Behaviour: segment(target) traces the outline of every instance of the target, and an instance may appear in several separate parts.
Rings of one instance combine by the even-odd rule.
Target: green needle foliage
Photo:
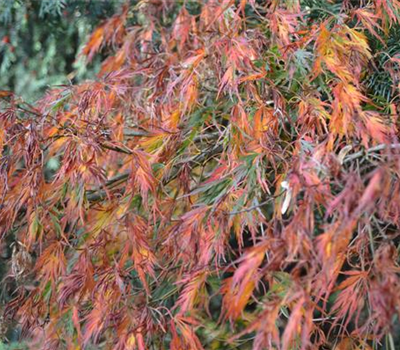
[[[110,16],[121,6],[121,1],[50,0],[0,0],[0,90],[10,90],[23,97],[28,102],[33,102],[43,94],[45,90],[52,86],[77,82],[92,76],[97,71],[100,56],[88,70],[83,59],[79,58],[79,53],[89,34],[98,23]]]

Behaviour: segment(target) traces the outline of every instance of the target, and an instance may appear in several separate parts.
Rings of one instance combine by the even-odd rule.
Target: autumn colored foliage
[[[399,75],[400,53],[387,52],[390,35],[400,27],[400,0],[349,1],[255,0],[166,1],[150,0],[128,5],[94,31],[82,53],[89,61],[100,52],[106,57],[97,78],[81,84],[54,88],[32,107],[10,93],[2,92],[0,123],[0,217],[1,249],[10,251],[7,273],[2,282],[1,328],[18,327],[32,349],[191,349],[395,349],[400,316],[399,241],[400,208]],[[386,73],[390,88],[379,96],[372,80],[378,71]]]

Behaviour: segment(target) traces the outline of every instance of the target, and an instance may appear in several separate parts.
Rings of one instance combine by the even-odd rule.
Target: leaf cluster
[[[399,27],[399,0],[354,1],[240,0],[173,2],[153,0],[127,5],[95,29],[81,52],[89,62],[101,53],[106,56],[96,79],[50,90],[32,106],[10,93],[2,92],[0,123],[0,232],[3,251],[8,251],[9,270],[4,280],[2,323],[16,324],[31,348],[50,349],[280,349],[395,349],[399,341],[400,294],[399,263],[400,185],[400,144],[398,138],[398,56],[389,36]],[[373,74],[390,74],[390,97],[378,88]]]

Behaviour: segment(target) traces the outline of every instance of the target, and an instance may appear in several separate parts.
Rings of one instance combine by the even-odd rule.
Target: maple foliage
[[[153,0],[128,5],[94,31],[82,53],[90,60],[100,51],[107,56],[96,80],[52,89],[32,107],[10,93],[1,93],[0,136],[0,231],[3,250],[12,247],[8,274],[3,278],[2,324],[18,324],[32,348],[49,349],[173,349],[373,349],[385,344],[393,349],[400,316],[399,241],[400,207],[400,144],[398,139],[399,79],[400,56],[392,55],[384,64],[393,81],[391,101],[376,97],[368,82],[387,37],[399,23],[400,1],[327,1],[336,12],[314,6],[315,1],[214,0],[183,3]]]

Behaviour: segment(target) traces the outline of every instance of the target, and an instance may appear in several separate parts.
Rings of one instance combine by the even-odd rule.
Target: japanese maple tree
[[[1,330],[19,326],[31,349],[256,349],[394,349],[399,346],[400,288],[399,269],[400,179],[400,146],[398,134],[400,48],[390,38],[400,37],[400,0],[349,1],[275,0],[148,1],[125,5],[119,13],[95,29],[82,52],[89,63],[100,51],[106,58],[97,77],[85,83],[54,88],[32,106],[7,91],[1,91],[0,138],[0,232],[3,251],[9,251],[8,271],[2,282]]]

